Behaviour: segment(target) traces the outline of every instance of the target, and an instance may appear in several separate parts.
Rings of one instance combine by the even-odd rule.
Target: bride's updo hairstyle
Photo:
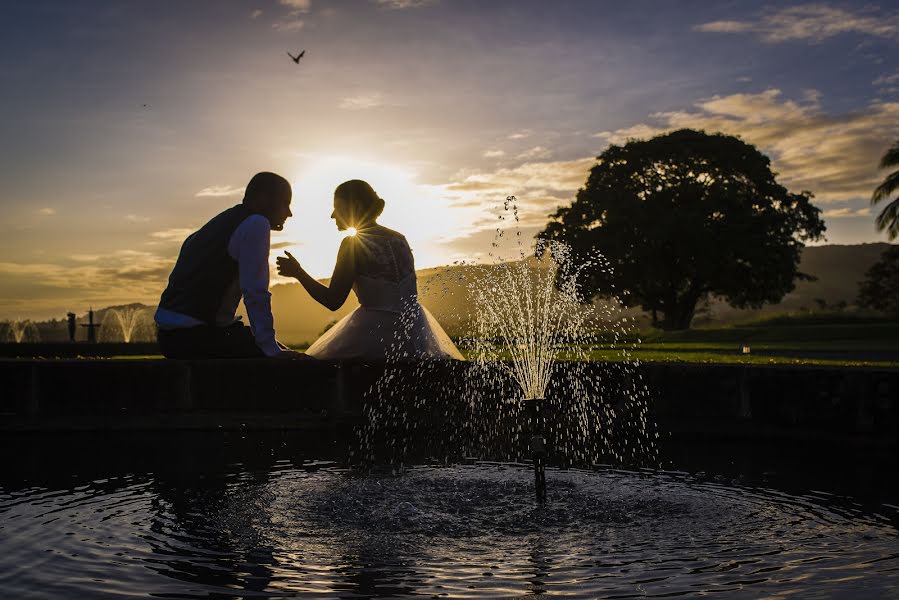
[[[380,198],[370,185],[365,181],[356,179],[347,181],[339,185],[334,191],[335,204],[346,217],[348,224],[353,227],[359,228],[377,219],[383,211],[385,205],[384,200]]]

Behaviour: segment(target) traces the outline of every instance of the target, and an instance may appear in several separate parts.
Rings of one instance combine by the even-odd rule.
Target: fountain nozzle
[[[545,467],[546,446],[544,434],[544,423],[543,408],[544,398],[532,398],[524,400],[529,409],[531,420],[531,438],[529,444],[533,459],[535,482],[535,493],[537,502],[542,505],[546,503],[546,490]]]

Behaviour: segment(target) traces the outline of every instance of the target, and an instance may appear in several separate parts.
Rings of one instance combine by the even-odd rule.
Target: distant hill
[[[821,302],[832,308],[844,303],[849,307],[854,306],[859,284],[868,269],[890,245],[885,243],[853,245],[831,245],[807,247],[803,252],[799,271],[817,277],[816,281],[798,283],[795,290],[776,305],[767,305],[759,310],[736,310],[714,299],[694,321],[694,326],[722,324],[775,313],[820,308]],[[297,344],[314,341],[331,322],[346,315],[359,305],[353,293],[342,307],[334,313],[313,301],[299,284],[283,284],[272,287],[272,304],[278,338],[284,343]],[[466,324],[459,321],[459,316],[467,313],[468,298],[463,287],[457,283],[465,266],[446,266],[417,271],[421,301],[441,323],[450,335],[455,335],[466,329]],[[144,316],[151,320],[155,307],[140,305],[123,306],[95,310],[95,322],[106,324],[100,339],[120,335],[111,314],[112,309],[143,309]],[[62,319],[36,323],[43,341],[67,340],[64,315]],[[152,337],[152,332],[141,326],[135,337],[141,339]],[[78,324],[86,323],[86,315],[78,314]],[[84,330],[79,326],[78,339],[83,339]],[[634,316],[643,317],[638,311],[630,311]]]
[[[355,295],[352,291],[347,301],[339,310],[333,312],[313,300],[298,283],[276,285],[272,287],[272,308],[275,319],[276,335],[282,343],[295,344],[314,341],[323,331],[328,324],[345,316],[359,305]]]
[[[347,301],[339,310],[333,312],[315,302],[298,283],[272,286],[272,304],[278,338],[285,343],[295,344],[314,341],[330,323],[348,314],[360,304],[352,291]],[[467,313],[463,308],[467,301],[467,295],[463,286],[458,283],[459,276],[466,267],[452,266],[427,269],[417,271],[420,301],[440,322],[450,335],[456,335],[463,326],[458,317]],[[322,283],[329,283],[326,278]]]
[[[765,306],[758,310],[737,310],[720,301],[711,301],[707,312],[697,317],[693,325],[710,325],[727,323],[769,314],[807,309],[818,309],[821,301],[831,308],[845,302],[848,308],[854,305],[859,283],[868,269],[890,245],[885,242],[854,245],[831,245],[807,247],[803,252],[799,271],[817,277],[816,281],[802,281],[797,283],[796,289],[785,297],[781,303]],[[275,315],[278,337],[287,343],[296,343],[315,340],[328,323],[349,313],[358,303],[353,295],[339,311],[333,313],[313,301],[298,284],[273,286],[273,310]],[[467,295],[462,287],[453,283],[459,279],[458,271],[466,267],[448,266],[417,271],[421,300],[451,335],[457,334],[464,324],[459,322],[458,315],[466,313]],[[632,311],[633,316],[641,316],[639,311]]]
[[[816,277],[816,281],[798,281],[795,289],[778,304],[766,305],[760,310],[737,310],[719,301],[711,301],[710,313],[697,318],[696,325],[730,322],[774,313],[818,309],[822,301],[831,308],[844,303],[848,306],[854,306],[857,297],[859,284],[872,264],[891,246],[886,243],[871,243],[855,245],[828,245],[805,247],[799,267],[800,272]]]
[[[863,280],[865,273],[891,245],[886,243],[873,243],[856,245],[829,245],[805,248],[800,269],[804,273],[818,277],[816,282],[800,282],[794,292],[781,304],[803,304],[818,298],[826,299],[830,304],[844,301],[853,305],[857,296],[859,283]]]

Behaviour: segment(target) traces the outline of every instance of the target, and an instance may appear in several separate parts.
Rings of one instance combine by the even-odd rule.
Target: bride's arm
[[[287,251],[287,257],[277,257],[279,275],[295,277],[299,281],[314,300],[333,311],[339,309],[346,301],[355,279],[355,240],[352,236],[348,236],[342,241],[338,254],[336,264],[328,287],[317,281],[302,268],[297,260]]]

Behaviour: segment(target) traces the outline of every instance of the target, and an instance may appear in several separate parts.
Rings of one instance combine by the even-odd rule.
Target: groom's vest
[[[176,264],[169,278],[168,285],[161,297],[159,307],[193,317],[210,325],[216,325],[216,317],[226,292],[238,277],[238,262],[228,254],[229,240],[239,225],[253,213],[243,205],[237,205],[219,214],[200,229],[189,236],[182,245]]]

